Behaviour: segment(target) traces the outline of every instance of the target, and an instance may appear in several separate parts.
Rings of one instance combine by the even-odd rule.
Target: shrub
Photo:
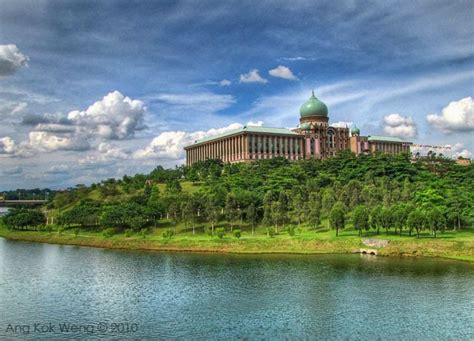
[[[276,232],[275,233],[275,228],[271,227],[268,227],[267,230],[267,236],[271,237],[272,239],[275,236]]]
[[[74,236],[77,238],[78,234],[79,234],[80,230],[79,228],[75,228],[73,231]]]
[[[174,230],[170,229],[165,230],[162,234],[162,237],[166,239],[169,239],[173,237],[174,235]]]
[[[296,231],[294,226],[291,225],[287,227],[287,231],[288,235],[293,236],[295,235]]]
[[[127,238],[132,236],[134,231],[131,229],[127,229],[123,232],[125,232],[125,237],[127,237]]]
[[[109,238],[113,236],[115,233],[116,232],[114,228],[108,228],[104,230],[103,230],[102,234],[105,238]]]
[[[241,237],[241,230],[239,229],[237,229],[233,231],[234,238],[235,237],[238,239],[242,238]]]
[[[225,235],[225,229],[223,228],[217,228],[215,231],[217,236],[219,239],[223,239]]]
[[[149,229],[147,228],[142,228],[139,233],[142,238],[146,238],[146,236],[149,232]]]
[[[57,233],[61,235],[64,231],[66,229],[62,226],[58,226],[57,231]]]

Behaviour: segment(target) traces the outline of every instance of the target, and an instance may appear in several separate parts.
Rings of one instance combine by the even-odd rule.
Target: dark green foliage
[[[329,219],[330,227],[336,230],[336,236],[340,235],[339,234],[339,230],[344,229],[345,225],[345,211],[344,206],[342,202],[337,202],[333,207],[330,212]]]
[[[104,207],[104,208],[100,217],[100,224],[105,227],[112,227],[122,229],[130,228],[136,231],[141,229],[146,226],[149,222],[149,218],[146,211],[145,206],[140,205],[136,203],[130,202],[132,203],[122,203],[108,206]]]
[[[163,238],[165,239],[169,239],[173,237],[174,235],[174,230],[170,229],[166,229],[162,234]]]
[[[103,230],[102,234],[105,238],[109,238],[113,236],[116,232],[116,229],[114,228],[108,228],[104,230]]]
[[[45,218],[42,212],[38,210],[30,209],[15,209],[8,212],[3,219],[6,225],[11,228],[16,229],[32,229],[36,230],[37,226],[41,225],[45,223]]]
[[[369,213],[366,207],[362,205],[360,205],[355,208],[353,212],[353,222],[354,228],[358,230],[359,234],[359,236],[361,235],[363,230],[368,231],[369,229]]]
[[[271,237],[272,239],[276,234],[275,228],[271,227],[268,227],[267,230],[267,236]]]
[[[239,229],[235,229],[233,232],[234,237],[236,237],[238,239],[242,238],[241,237],[241,230]]]
[[[217,228],[216,230],[216,234],[219,239],[223,239],[225,235],[225,229],[223,228]]]
[[[108,179],[88,187],[82,185],[55,193],[52,205],[60,210],[59,223],[66,227],[79,226],[83,229],[95,229],[98,222],[103,228],[113,227],[119,230],[132,229],[137,232],[144,228],[173,222],[176,227],[180,221],[194,229],[210,226],[211,234],[219,222],[226,221],[232,231],[237,223],[240,230],[252,227],[252,233],[260,222],[264,228],[272,227],[274,235],[281,228],[294,224],[304,229],[318,229],[323,221],[328,221],[337,233],[347,225],[346,216],[361,234],[371,228],[379,234],[381,228],[386,233],[394,233],[430,231],[433,236],[447,228],[455,230],[474,226],[474,166],[458,166],[453,161],[431,154],[429,158],[411,162],[408,155],[393,156],[380,154],[355,156],[349,152],[342,152],[333,158],[326,160],[289,161],[283,158],[236,164],[224,164],[218,160],[208,160],[194,164],[190,167],[183,166],[172,169],[157,167],[148,175],[125,176],[121,179]],[[416,207],[423,217],[413,214]]]

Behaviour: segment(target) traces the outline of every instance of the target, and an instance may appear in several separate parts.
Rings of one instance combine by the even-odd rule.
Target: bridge
[[[24,205],[33,206],[46,204],[49,201],[47,200],[0,200],[0,207],[5,206],[20,206]]]

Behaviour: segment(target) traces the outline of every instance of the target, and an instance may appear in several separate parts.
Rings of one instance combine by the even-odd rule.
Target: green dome
[[[351,134],[360,134],[360,129],[356,126],[354,126],[351,130]]]
[[[305,130],[311,130],[311,126],[310,123],[306,122],[307,123],[303,123],[300,125],[300,129]]]
[[[328,109],[326,105],[315,97],[313,92],[311,97],[301,106],[300,111],[300,115],[302,118],[307,117],[318,116],[322,116],[327,117],[328,115]]]

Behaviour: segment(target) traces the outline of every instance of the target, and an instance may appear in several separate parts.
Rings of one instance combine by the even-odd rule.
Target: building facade
[[[376,136],[361,136],[358,128],[338,127],[330,126],[327,106],[313,95],[300,107],[300,123],[296,129],[275,128],[251,126],[247,126],[195,141],[192,145],[185,147],[186,155],[186,165],[191,165],[196,162],[208,159],[219,159],[225,162],[233,163],[238,162],[250,162],[255,160],[282,157],[291,160],[312,159],[323,159],[331,157],[341,150],[350,150],[356,154],[380,152],[390,154],[396,154],[404,152],[410,152],[411,143],[398,137]]]

